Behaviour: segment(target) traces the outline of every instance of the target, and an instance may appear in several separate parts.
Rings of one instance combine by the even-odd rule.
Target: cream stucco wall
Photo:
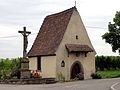
[[[57,73],[62,73],[66,80],[69,80],[70,79],[71,67],[72,66],[74,62],[79,61],[81,63],[84,70],[84,78],[86,79],[90,79],[91,77],[90,78],[91,73],[95,72],[95,56],[96,52],[94,51],[94,52],[90,52],[86,55],[88,56],[86,57],[82,55],[81,55],[78,57],[77,57],[73,54],[69,54],[69,58],[68,55],[68,53],[65,47],[65,44],[83,44],[83,45],[85,44],[92,48],[94,50],[93,46],[92,45],[89,38],[84,26],[80,17],[79,13],[76,11],[74,11],[71,18],[66,31],[64,35],[63,39],[56,53],[57,65]],[[65,67],[61,67],[61,63],[63,59],[65,62]],[[76,34],[78,37],[78,39],[76,39]]]
[[[37,57],[30,57],[29,60],[29,70],[37,70]]]
[[[41,57],[41,68],[42,74],[42,78],[56,78],[56,56],[43,56],[45,57]]]

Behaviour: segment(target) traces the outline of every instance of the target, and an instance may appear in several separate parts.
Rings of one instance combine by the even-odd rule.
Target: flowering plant
[[[84,73],[82,72],[79,73],[75,76],[80,79],[78,80],[83,80],[84,78]]]
[[[31,73],[31,77],[34,78],[42,78],[41,71],[36,70],[32,70]]]

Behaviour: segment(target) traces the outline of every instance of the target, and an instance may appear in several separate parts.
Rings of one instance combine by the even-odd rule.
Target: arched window
[[[78,35],[76,35],[76,39],[78,39]]]
[[[61,67],[65,67],[65,62],[63,60],[61,63]]]

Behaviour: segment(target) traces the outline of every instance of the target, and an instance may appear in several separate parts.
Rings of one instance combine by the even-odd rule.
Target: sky
[[[20,57],[22,56],[23,46],[22,35],[17,31],[22,30],[25,25],[28,31],[31,31],[31,35],[29,35],[28,39],[29,43],[27,52],[30,49],[35,39],[38,32],[45,17],[45,16],[59,12],[70,8],[74,6],[75,6],[75,0],[0,0],[0,58],[13,58]],[[112,51],[111,46],[104,41],[101,36],[106,32],[108,31],[108,23],[113,21],[116,11],[120,11],[120,0],[76,0],[76,5],[78,12],[79,12],[87,31],[91,41],[97,53],[96,55],[105,55],[109,56],[114,55],[118,55],[118,52],[114,53]]]

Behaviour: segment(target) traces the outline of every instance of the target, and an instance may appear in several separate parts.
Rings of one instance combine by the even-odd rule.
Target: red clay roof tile
[[[93,52],[93,50],[87,45],[75,44],[66,44],[66,49],[67,47],[68,52]]]
[[[32,47],[28,53],[28,57],[38,56],[45,55],[55,55],[55,53],[58,47],[59,46],[65,32],[70,19],[72,14],[75,9],[76,11],[76,7],[72,7],[72,8],[66,10],[59,13],[54,14],[50,15],[47,16],[44,20],[42,25],[36,38],[32,46]]]

